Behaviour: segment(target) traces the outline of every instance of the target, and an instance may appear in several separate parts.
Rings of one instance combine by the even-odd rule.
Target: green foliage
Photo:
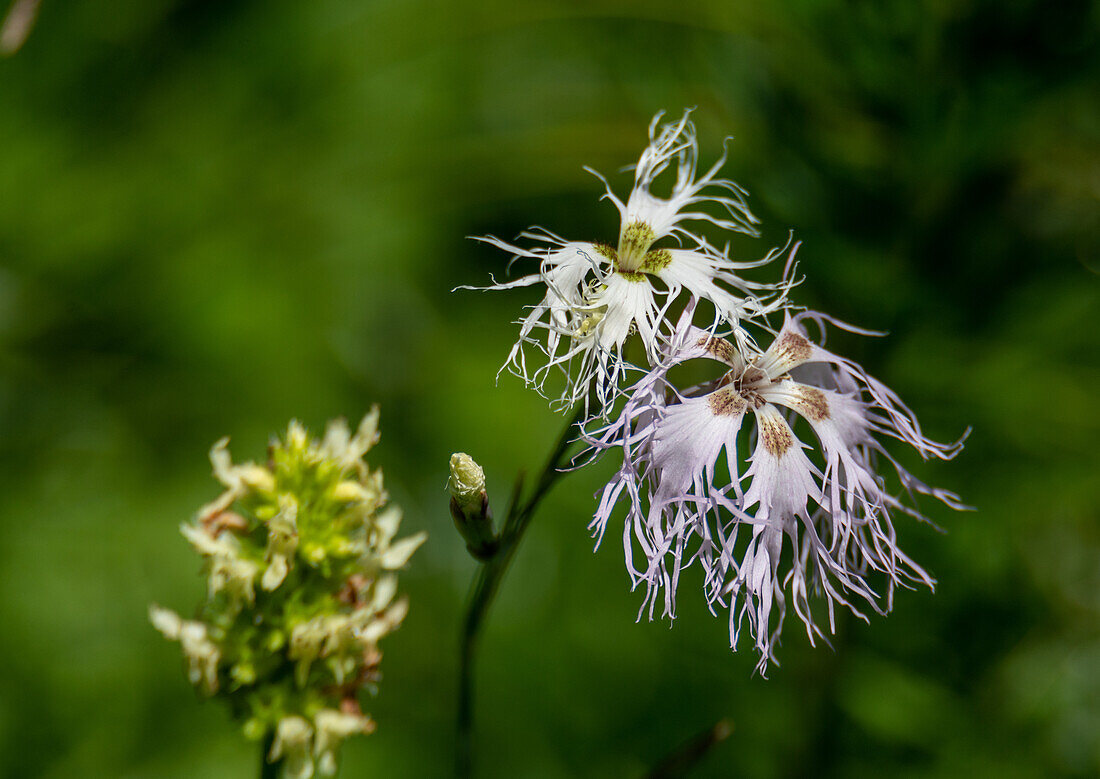
[[[503,499],[517,468],[538,469],[562,422],[514,379],[492,379],[517,334],[510,322],[530,298],[523,289],[495,296],[449,290],[504,274],[500,255],[463,238],[531,225],[615,244],[618,217],[582,164],[610,174],[635,157],[653,113],[696,105],[704,165],[730,133],[728,172],[748,189],[767,236],[734,244],[735,259],[757,258],[793,229],[801,247],[799,300],[890,337],[829,340],[901,394],[934,438],[975,426],[964,453],[947,467],[918,468],[923,479],[960,493],[977,513],[933,513],[946,532],[899,522],[899,541],[937,577],[936,593],[901,593],[892,616],[865,624],[841,617],[831,651],[791,631],[769,681],[751,676],[752,658],[728,653],[722,623],[686,599],[675,626],[634,622],[637,606],[611,538],[595,556],[585,529],[604,471],[574,473],[551,495],[521,547],[481,643],[478,716],[484,776],[639,776],[684,739],[728,715],[736,729],[697,770],[698,777],[1089,777],[1100,771],[1100,495],[1097,491],[1100,363],[1100,214],[1095,198],[1100,142],[1098,5],[1080,0],[875,2],[707,0],[618,2],[409,0],[185,2],[181,0],[119,0],[106,4],[46,1],[24,48],[0,65],[0,776],[184,779],[254,775],[256,755],[216,705],[198,705],[177,671],[178,651],[148,627],[147,603],[194,603],[197,561],[175,529],[210,493],[202,452],[228,430],[240,452],[261,452],[274,425],[295,416],[317,426],[378,400],[386,410],[386,445],[371,456],[411,526],[434,536],[401,580],[415,607],[386,645],[385,681],[370,708],[380,732],[343,746],[343,776],[442,776],[451,768],[458,623],[473,564],[447,513],[447,455],[469,451]]]

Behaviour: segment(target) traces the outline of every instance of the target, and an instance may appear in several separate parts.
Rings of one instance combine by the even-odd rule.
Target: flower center
[[[620,236],[618,250],[620,271],[636,272],[642,269],[647,254],[657,235],[649,225],[643,222],[636,221],[623,226]]]
[[[609,245],[600,243],[595,243],[594,248],[599,254],[610,260],[614,271],[626,280],[634,282],[640,282],[646,280],[646,274],[654,275],[670,265],[673,259],[670,251],[666,249],[648,249],[641,254],[640,259],[636,256],[628,254]],[[648,230],[648,227],[635,222]]]
[[[726,393],[732,392],[736,394],[755,409],[762,407],[766,401],[759,393],[759,389],[777,380],[770,380],[765,372],[757,367],[751,365],[742,372],[734,370],[729,371],[719,380],[719,384]]]

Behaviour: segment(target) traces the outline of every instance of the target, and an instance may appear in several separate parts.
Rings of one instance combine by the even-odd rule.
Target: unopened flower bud
[[[448,485],[451,495],[464,510],[479,508],[485,489],[486,481],[484,471],[467,453],[454,453],[450,459],[450,477]]]
[[[367,497],[367,492],[364,488],[358,481],[350,480],[346,480],[338,483],[333,490],[333,498],[338,501],[343,502],[361,501]]]
[[[466,453],[454,453],[450,459],[450,475],[448,486],[451,496],[450,507],[455,526],[466,542],[468,551],[478,560],[487,560],[495,554],[497,546],[485,484],[484,470]]]
[[[240,477],[243,484],[251,488],[261,492],[270,493],[274,491],[276,487],[276,482],[271,472],[265,467],[249,463],[240,467]]]

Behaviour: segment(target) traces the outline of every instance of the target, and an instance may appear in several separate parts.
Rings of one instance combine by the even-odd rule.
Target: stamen
[[[783,456],[793,444],[793,438],[789,429],[780,417],[769,414],[759,414],[757,418],[761,439],[765,448],[769,453],[778,458]]]
[[[736,365],[739,357],[734,346],[729,342],[724,339],[716,337],[700,338],[696,345],[703,348],[707,352],[728,365]]]
[[[827,397],[823,391],[815,387],[801,386],[799,390],[800,397],[799,410],[808,418],[816,422],[824,421],[830,417],[830,411]]]
[[[812,345],[805,337],[797,333],[788,331],[776,342],[776,356],[783,363],[797,364],[809,359],[812,353]]]
[[[708,404],[713,414],[717,416],[736,416],[744,413],[747,405],[745,398],[732,386],[726,386],[711,394],[708,400]]]
[[[672,261],[672,256],[670,251],[666,249],[659,249],[650,251],[645,255],[642,266],[642,272],[653,274],[662,270],[670,265]]]
[[[636,221],[623,227],[619,243],[619,259],[620,271],[632,272],[636,271],[643,265],[646,254],[657,236],[653,228],[644,222]]]

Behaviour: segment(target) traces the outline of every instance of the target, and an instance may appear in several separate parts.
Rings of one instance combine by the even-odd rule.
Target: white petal
[[[755,411],[758,428],[757,444],[745,476],[752,480],[745,494],[745,508],[759,504],[756,514],[757,520],[766,520],[775,517],[781,519],[792,516],[805,514],[808,500],[818,501],[820,494],[815,478],[818,472],[806,456],[802,444],[795,436],[788,423],[773,405],[766,404]]]
[[[731,463],[737,463],[736,437],[744,418],[747,403],[730,387],[725,387],[707,396],[689,399],[666,409],[663,417],[655,427],[652,457],[652,464],[659,476],[660,487],[657,493],[665,500],[671,500],[686,493],[694,483],[700,487],[711,482],[718,458],[724,448]]]
[[[625,206],[617,202],[624,227],[634,222],[642,222],[650,226],[659,238],[679,231],[678,224],[687,220],[707,221],[723,228],[755,235],[754,225],[758,220],[751,214],[746,203],[744,190],[729,180],[714,178],[725,161],[725,154],[702,176],[697,177],[698,148],[694,126],[687,111],[678,122],[659,125],[660,113],[650,126],[650,144],[643,152],[635,168],[635,185]],[[658,176],[674,161],[676,165],[676,180],[668,199],[651,194],[651,188]],[[685,208],[707,202],[719,206],[728,216],[718,217],[699,211],[684,212]],[[708,187],[711,194],[700,194]]]
[[[874,334],[867,331],[858,329],[816,312],[803,312],[792,318],[784,326],[784,330],[799,334],[810,347],[810,353],[802,362],[828,363],[834,366],[843,380],[851,386],[856,386],[869,397],[871,407],[885,415],[876,420],[875,430],[910,444],[925,458],[932,457],[951,460],[960,450],[969,430],[955,442],[944,444],[926,438],[915,415],[888,386],[868,374],[855,362],[839,356],[806,339],[801,324],[807,318],[819,323],[828,322],[854,332]],[[792,341],[798,352],[802,353],[802,342]]]
[[[671,262],[656,274],[669,286],[671,297],[682,288],[686,289],[697,298],[710,301],[723,319],[734,322],[742,315],[744,307],[742,298],[719,287],[716,283],[718,268],[714,258],[694,250],[670,249]],[[729,281],[728,275],[724,280]]]
[[[427,537],[427,533],[423,531],[415,535],[400,540],[389,547],[382,555],[380,563],[385,570],[392,570],[400,568],[407,564],[412,555],[423,543]]]
[[[617,273],[608,277],[606,287],[597,300],[597,305],[606,306],[607,310],[597,327],[599,345],[604,349],[621,349],[633,326],[636,326],[648,353],[657,354],[657,345],[655,336],[657,324],[657,308],[651,284],[645,279],[637,281],[630,280]]]
[[[403,515],[403,511],[398,505],[392,505],[387,507],[377,514],[375,518],[375,525],[378,535],[380,543],[387,544],[397,534]]]
[[[154,604],[149,607],[149,618],[154,628],[160,632],[167,638],[171,640],[178,640],[183,623],[183,620],[174,612]]]

